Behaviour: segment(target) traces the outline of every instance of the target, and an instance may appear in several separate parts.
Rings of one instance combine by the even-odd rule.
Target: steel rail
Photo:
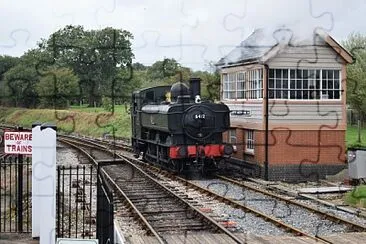
[[[117,189],[120,195],[124,198],[127,203],[139,218],[140,220],[150,233],[154,235],[161,244],[166,244],[166,243],[149,223],[139,210],[136,207],[126,195],[123,191],[108,174],[104,169],[101,169],[106,177],[107,177],[109,182]],[[68,140],[61,139],[57,139],[60,141],[80,151],[86,156],[93,162],[94,166],[98,166],[98,163],[88,152],[74,144]]]
[[[270,189],[275,190],[285,191],[286,193],[296,197],[296,196],[300,196],[307,199],[311,200],[328,207],[351,214],[354,214],[355,216],[362,217],[366,217],[366,213],[359,209],[354,209],[356,210],[346,207],[337,205],[327,201],[315,198],[310,195],[301,193],[294,193],[287,191],[283,189],[278,189],[274,186],[266,185],[260,182],[258,183],[262,185],[263,185]],[[117,143],[112,145],[115,146],[115,147],[125,151],[130,152],[132,151],[132,148],[125,144]],[[107,141],[96,139],[98,142],[109,145]],[[253,179],[248,179],[254,181],[252,182],[257,183],[259,182]],[[361,226],[356,228],[362,229],[360,228],[365,228],[365,226]],[[88,140],[90,140],[93,144],[92,139],[88,138]],[[348,225],[352,225],[352,221],[351,223],[347,224]],[[99,145],[101,144],[97,144],[94,142],[95,145]]]
[[[123,155],[115,154],[115,152],[108,149],[104,146],[100,145],[99,146],[99,150],[107,152],[113,155],[117,156],[121,159],[125,160],[125,162],[129,164],[136,169],[136,170],[163,189],[170,195],[174,197],[183,203],[197,214],[198,214],[203,221],[207,222],[215,229],[217,229],[228,236],[237,243],[243,243],[241,239],[226,229],[213,219],[191,204],[160,183],[155,179],[148,174],[135,164],[130,161],[130,158]],[[91,147],[79,141],[83,139],[73,138],[73,140],[77,140],[76,144],[82,144],[82,146]],[[74,143],[69,140],[59,139],[60,141],[67,142],[69,145]],[[90,148],[95,148],[99,145],[97,143],[90,143],[94,145]],[[87,153],[84,149],[78,149],[83,151],[83,153]],[[96,165],[99,162],[93,159]],[[107,176],[108,172],[103,171]],[[119,187],[118,188],[122,193],[123,191]],[[124,194],[125,199],[129,198]],[[147,224],[149,222],[144,218]],[[117,185],[114,181],[115,187]],[[137,211],[139,209],[133,208]],[[154,228],[150,225],[149,225],[152,229]],[[142,217],[144,216],[139,212]],[[93,158],[88,154],[86,154],[90,156],[87,156]],[[130,202],[132,205],[134,203]],[[108,178],[113,180],[110,177]]]
[[[325,200],[319,199],[309,194],[299,193],[296,195],[303,197],[303,198],[311,200],[321,204],[337,210],[342,211],[347,213],[352,214],[356,216],[366,218],[366,213],[359,209],[353,210],[349,208],[338,205]]]
[[[201,216],[202,219],[205,220],[211,224],[214,228],[218,229],[225,234],[232,238],[235,242],[240,243],[242,243],[242,241],[232,233],[213,219],[191,204],[165,186],[163,185],[155,179],[150,175],[144,171],[139,167],[130,161],[130,160],[127,156],[117,154],[120,158],[124,159],[136,169],[151,180],[161,187],[167,192],[178,199],[191,209],[192,209]]]
[[[178,176],[175,176],[168,172],[160,169],[154,166],[149,165],[137,159],[131,158],[129,159],[133,161],[156,172],[156,173],[160,173],[174,180],[178,180],[179,181],[186,186],[189,186],[216,199],[229,205],[235,208],[241,209],[243,211],[252,213],[255,215],[260,217],[269,222],[272,222],[273,224],[282,228],[289,232],[293,233],[296,236],[304,236],[323,243],[333,243],[325,238],[317,236],[314,236],[303,231],[299,229],[285,223],[278,219],[265,214],[250,207],[246,206],[241,203],[229,198],[220,195],[208,189],[202,187],[196,184]]]
[[[110,147],[114,147],[125,151],[132,152],[132,147],[128,145],[121,143],[111,143],[110,141],[106,141],[98,139],[85,137],[82,138],[74,136],[67,135],[63,135],[59,134],[58,136],[62,138],[67,138],[77,140],[82,140],[87,143],[92,144],[98,147],[102,147],[107,150],[111,150]],[[100,144],[102,143],[103,145]]]
[[[323,237],[314,236],[303,231],[299,229],[287,224],[276,218],[267,215],[257,210],[244,205],[234,200],[219,195],[214,192],[204,188],[198,185],[188,181],[180,177],[171,175],[171,173],[161,169],[154,166],[149,165],[135,158],[129,157],[123,154],[123,157],[127,158],[132,161],[151,169],[155,171],[159,171],[159,173],[163,173],[166,176],[179,181],[184,184],[189,185],[193,188],[202,192],[204,192],[209,195],[220,201],[242,210],[246,212],[250,212],[257,216],[258,216],[288,231],[294,234],[308,237],[317,241],[320,241],[324,243],[332,243]],[[92,143],[93,145],[98,146],[106,147],[101,145],[97,143]],[[223,180],[225,180],[226,177],[220,176]],[[122,155],[116,154],[120,157]],[[252,188],[256,190],[256,188]],[[275,196],[277,195],[272,194]],[[304,206],[299,206],[302,207]]]
[[[238,186],[244,187],[253,191],[258,192],[267,196],[272,197],[281,201],[283,201],[289,204],[292,204],[308,210],[319,215],[325,216],[325,217],[334,222],[341,223],[342,223],[360,232],[365,232],[366,230],[366,226],[361,225],[357,223],[355,223],[343,218],[326,212],[305,204],[300,203],[291,199],[286,198],[281,196],[252,186],[243,182],[240,182],[236,180],[223,176],[218,175],[216,176],[220,179]]]
[[[309,194],[303,193],[279,186],[275,184],[266,184],[266,182],[265,182],[251,178],[246,178],[250,181],[263,186],[273,191],[278,191],[291,196],[296,197],[300,196],[306,199],[314,201],[318,203],[337,210],[352,214],[358,217],[361,217],[366,218],[366,212],[358,208],[353,209],[348,207],[345,207],[349,205],[339,205],[323,199],[319,199]],[[329,184],[330,182],[325,181],[323,180],[319,180],[325,183]],[[333,182],[334,186],[338,186],[338,185],[334,183]]]

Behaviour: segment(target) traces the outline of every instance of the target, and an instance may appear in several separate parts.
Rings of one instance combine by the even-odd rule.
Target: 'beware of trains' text
[[[30,132],[10,132],[8,131],[4,133],[4,149],[5,153],[10,154],[31,154],[32,152],[32,144],[31,146],[32,138],[32,133]]]

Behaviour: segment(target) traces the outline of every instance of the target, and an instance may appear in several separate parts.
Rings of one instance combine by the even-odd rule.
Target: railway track
[[[201,233],[224,233],[237,243],[241,243],[240,239],[234,235],[224,227],[210,217],[178,195],[160,183],[124,157],[115,155],[113,151],[103,151],[99,145],[99,152],[96,153],[98,146],[84,143],[70,139],[59,139],[63,142],[73,146],[81,151],[91,160],[97,165],[107,164],[100,169],[109,185],[113,187],[116,195],[122,198],[124,202],[140,221],[147,231],[147,233],[154,235],[160,243],[164,243],[164,236],[174,234]],[[93,156],[86,151],[92,149]]]
[[[319,208],[314,207],[310,205],[302,203],[298,201],[292,197],[285,196],[277,193],[277,194],[254,186],[245,182],[233,179],[223,176],[216,176],[220,179],[224,181],[235,185],[251,191],[257,192],[264,195],[285,203],[285,204],[297,206],[304,209],[307,209],[309,212],[314,213],[336,223],[341,223],[347,226],[350,230],[360,232],[366,232],[366,226],[351,221],[342,217],[336,215],[328,211],[328,212]]]
[[[149,169],[150,178],[160,179],[163,177],[168,177],[172,180],[179,180],[184,186],[188,186],[196,190],[202,194],[203,193],[230,206],[243,210],[244,212],[253,214],[258,217],[262,218],[287,232],[291,233],[295,236],[305,236],[320,242],[323,243],[329,243],[327,240],[322,238],[311,235],[299,229],[285,223],[268,215],[264,214],[259,211],[236,202],[231,199],[221,196],[213,192],[201,187],[182,178],[176,177],[171,174],[144,163],[129,156],[124,155],[124,158],[128,157],[128,161],[133,161],[133,163]],[[143,192],[147,189],[148,200],[141,200],[138,193],[137,195],[134,191],[134,186],[125,185],[125,191],[127,188],[127,193],[133,193],[131,201],[136,200],[141,204],[137,210],[141,210],[142,205],[146,208],[146,202],[151,202],[154,204],[151,209],[151,214],[157,214],[161,212],[164,214],[171,211],[171,209],[166,209],[162,208],[160,202],[153,198],[156,196],[161,197],[161,191],[156,192],[150,187],[145,187],[148,185],[139,185],[142,181],[136,177],[136,172],[128,168],[121,167],[121,165],[114,165],[114,169],[108,169],[113,171],[112,175],[116,173],[120,176],[118,180],[123,184],[126,185],[126,178],[132,178],[137,180],[137,189],[144,189]],[[91,146],[87,146],[94,150],[101,147],[105,149],[110,148],[108,145],[101,145],[97,142],[93,141],[86,141]],[[156,219],[152,222],[157,222],[157,220],[166,219],[166,215],[161,218]],[[162,186],[169,191],[171,192],[175,189],[168,190],[169,186]],[[172,218],[168,218],[168,222],[176,218],[176,215]],[[179,226],[175,226],[172,230],[176,231]],[[84,144],[79,141],[74,142],[80,145]],[[125,199],[128,199],[128,195],[124,195]],[[175,203],[168,207],[175,207]],[[183,213],[187,210],[179,209]],[[240,240],[236,238],[236,242],[240,242]],[[157,235],[159,235],[158,231],[155,231]],[[192,204],[186,203],[193,207]],[[113,151],[114,155],[117,151]],[[123,192],[122,188],[119,192]],[[145,222],[149,222],[147,218]],[[150,229],[154,229],[152,225]],[[235,238],[234,234],[230,234]],[[137,196],[137,199],[132,198]],[[184,198],[183,201],[187,202]],[[163,174],[160,172],[166,172]],[[155,182],[159,182],[156,179]],[[133,202],[131,202],[132,207]],[[197,208],[195,208],[200,212]]]
[[[138,163],[142,167],[148,166],[144,163],[129,156],[127,160],[125,156],[119,159],[119,165],[110,165],[102,170],[107,175],[108,181],[116,190],[116,194],[124,197],[123,203],[129,202],[127,209],[134,209],[135,214],[140,215],[146,220],[141,220],[144,224],[147,232],[157,237],[160,242],[165,242],[161,237],[169,233],[173,233],[177,230],[177,226],[187,226],[179,230],[184,232],[193,231],[217,232],[218,228],[205,225],[200,226],[194,221],[184,223],[179,221],[181,216],[177,215],[170,218],[166,216],[159,217],[153,216],[159,212],[169,213],[177,203],[173,200],[167,201],[166,209],[161,203],[162,199],[166,199],[161,194],[161,190],[156,191],[151,182],[145,185],[141,182],[147,181],[139,173],[145,174],[139,167],[135,168],[131,165]],[[173,176],[166,172],[164,177],[168,177],[173,180],[179,181],[183,184],[199,191],[223,202],[231,206],[241,209],[246,212],[250,212],[271,222],[287,231],[297,235],[307,236],[315,240],[325,243],[329,242],[326,238],[312,235],[270,216],[259,211],[232,200],[232,199],[220,195],[203,187],[178,177]],[[308,209],[310,212],[315,213],[336,223],[341,223],[347,226],[350,230],[357,231],[366,231],[364,226],[317,209],[304,204],[300,204],[292,199],[275,194],[267,191],[262,191],[266,196],[275,198],[278,201],[282,201],[288,204],[293,204],[299,207]],[[88,145],[84,144],[84,148],[92,149],[94,155],[89,157],[94,158],[95,164],[99,162],[95,158],[99,158],[96,152],[102,148],[104,150],[109,150],[109,158],[113,153],[116,158],[118,150],[131,152],[130,146],[124,144],[107,142],[103,140],[89,139],[83,139]],[[155,184],[159,184],[156,179],[161,178],[162,171],[148,165],[150,171],[150,178],[155,178]],[[221,180],[240,187],[250,187],[241,182],[228,178],[220,177]],[[163,223],[164,219],[171,220],[179,220],[176,227],[170,229]],[[176,210],[198,216],[197,212],[204,215],[197,207],[195,212],[183,206],[184,212],[181,208]],[[127,178],[132,171],[136,173],[136,182],[131,181],[134,184],[129,184]],[[146,198],[140,198],[135,193],[136,189],[141,192]],[[78,138],[74,137],[74,144],[82,145]],[[168,186],[163,186],[167,192],[173,192]],[[143,214],[149,213],[150,210],[151,219]],[[146,210],[147,203],[151,204],[151,208]],[[100,162],[107,161],[111,159],[105,160],[102,155]],[[191,205],[186,199],[182,199],[186,204]],[[259,188],[246,188],[255,191]],[[157,223],[153,226],[149,223]],[[202,222],[211,222],[206,220]],[[134,205],[134,201],[138,203]],[[131,207],[132,205],[136,208]]]
[[[299,199],[306,203],[311,205],[315,205],[319,207],[323,206],[329,209],[334,210],[339,212],[343,212],[357,217],[361,217],[366,219],[366,211],[363,209],[355,207],[351,207],[343,203],[336,203],[322,198],[323,194],[319,193],[315,196],[312,194],[303,193],[273,183],[269,184],[267,182],[255,179],[248,178],[246,182],[255,184],[271,192],[276,192],[274,193],[295,197],[293,198]],[[338,184],[326,182],[325,183],[332,186],[338,186]],[[343,198],[343,194],[339,195],[341,193],[333,193],[339,197]]]
[[[286,189],[278,189],[269,185],[270,186],[265,186],[269,189],[271,189],[279,194],[281,193],[279,192],[287,192],[288,197],[289,196],[296,197],[300,197],[304,199],[306,199],[313,202],[314,203],[318,206],[323,206],[323,209],[330,209],[339,210],[339,212],[343,212],[354,215],[358,217],[362,217],[366,218],[366,212],[360,209],[356,208],[351,208],[343,205],[339,206],[338,206],[327,201],[318,199],[313,197],[308,194],[295,194],[295,195],[290,191],[286,191]],[[97,145],[101,143],[104,145],[108,145],[108,147],[112,150],[120,150],[128,152],[132,152],[132,148],[126,143],[116,142],[111,142],[107,140],[95,139],[87,138],[86,140],[90,141],[91,143],[95,143],[95,145]],[[332,215],[328,218],[332,219]],[[252,182],[256,183],[258,182],[254,181]]]
[[[309,234],[301,230],[283,222],[281,220],[274,218],[259,211],[255,209],[239,203],[233,200],[226,197],[221,196],[215,192],[211,191],[191,182],[179,177],[174,176],[167,172],[161,170],[137,160],[132,157],[127,157],[132,161],[150,170],[149,173],[152,176],[157,179],[164,177],[169,177],[171,180],[180,181],[182,185],[186,187],[188,186],[196,190],[224,203],[234,207],[253,214],[258,217],[262,218],[285,230],[285,232],[289,232],[296,236],[300,235],[301,236],[306,236],[318,241],[325,243],[329,243],[326,239]],[[91,142],[93,148],[102,146],[106,148],[109,146],[101,145],[95,141]],[[166,172],[163,175],[162,172]],[[187,188],[184,189],[187,190]]]
[[[169,172],[163,171],[153,166],[144,163],[138,160],[133,161],[149,169],[149,173],[153,175],[154,177],[163,179],[167,177],[171,180],[180,182],[182,186],[186,186],[185,187],[186,192],[188,188],[194,189],[202,194],[206,195],[214,199],[224,203],[230,206],[241,210],[247,213],[250,213],[267,221],[282,229],[286,232],[290,233],[294,236],[303,236],[308,237],[318,242],[323,243],[332,243],[323,237],[312,235],[304,231],[289,224],[285,223],[279,219],[271,216],[237,201],[234,200],[228,197],[223,196],[217,193],[183,178],[170,174]]]
[[[365,226],[359,224],[325,211],[318,208],[312,207],[306,204],[302,204],[291,199],[292,198],[282,196],[278,194],[270,193],[266,191],[261,191],[257,188],[248,186],[247,189],[265,194],[265,195],[276,199],[277,200],[285,202],[287,205],[291,204],[307,210],[310,212],[320,216],[322,218],[327,219],[332,222],[336,224],[343,224],[347,226],[349,230],[356,231],[366,231]],[[242,187],[246,186],[234,180],[220,176],[219,178],[224,181]],[[297,231],[295,227],[291,232],[296,233],[302,235],[308,235],[302,230],[298,230]],[[112,148],[120,150],[125,150],[126,145],[120,146],[117,144]],[[288,230],[292,229],[285,222],[283,228]],[[245,210],[253,213],[258,214],[254,209],[247,209]],[[280,220],[272,219],[271,221],[279,225]],[[262,217],[268,220],[270,219],[268,215],[264,214]],[[96,147],[101,142],[94,142]],[[243,206],[235,206],[243,209]],[[193,183],[188,183],[184,182],[185,185]],[[195,188],[199,187],[201,186],[196,185]],[[225,199],[226,202],[231,199]],[[175,177],[173,178],[177,179],[180,177]],[[134,160],[132,157],[130,160]],[[134,161],[138,163],[138,160]],[[139,162],[141,164],[145,163]]]

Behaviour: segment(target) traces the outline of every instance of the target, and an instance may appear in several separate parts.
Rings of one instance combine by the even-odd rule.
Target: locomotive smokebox
[[[200,95],[201,89],[201,79],[199,78],[190,78],[189,82],[190,84],[190,90],[192,98],[195,98],[197,94],[198,95],[200,96],[201,94]]]

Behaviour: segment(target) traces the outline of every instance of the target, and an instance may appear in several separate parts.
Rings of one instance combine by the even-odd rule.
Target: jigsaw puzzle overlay
[[[134,77],[134,70],[132,60],[123,58],[126,53],[136,53],[140,54],[145,50],[153,55],[145,63],[151,65],[156,61],[155,57],[173,57],[185,66],[198,66],[212,60],[215,52],[219,58],[227,57],[226,63],[236,62],[237,55],[227,55],[240,44],[225,40],[225,31],[243,40],[247,38],[252,30],[248,21],[256,7],[253,1],[241,1],[233,3],[236,8],[228,6],[230,2],[217,4],[228,10],[226,14],[216,18],[220,21],[211,27],[221,31],[219,39],[224,41],[218,46],[214,48],[208,39],[201,38],[193,39],[193,35],[205,35],[204,29],[212,17],[204,8],[192,1],[179,1],[177,8],[182,20],[179,26],[172,26],[172,33],[161,33],[158,26],[154,28],[147,22],[145,31],[133,32],[134,41],[129,33],[106,27],[114,25],[114,21],[120,14],[127,14],[124,4],[114,0],[101,3],[93,12],[96,29],[104,31],[102,41],[87,47],[78,41],[78,33],[68,42],[64,42],[67,31],[55,33],[48,43],[42,43],[43,50],[48,50],[48,55],[40,55],[37,62],[33,64],[38,76],[50,79],[52,85],[42,96],[33,94],[33,81],[16,75],[11,77],[5,88],[11,92],[5,98],[17,97],[20,86],[29,103],[39,100],[51,98],[53,104],[58,104],[63,101],[77,100],[81,97],[93,98],[98,96],[110,100],[112,105],[109,113],[99,114],[94,122],[97,127],[105,128],[115,141],[115,132],[121,129],[106,121],[113,116],[118,116],[114,105],[116,101],[128,102],[131,97],[123,92]],[[331,151],[340,162],[345,161],[345,147],[336,141],[330,143],[327,139],[329,131],[339,130],[345,115],[332,106],[326,106],[318,100],[313,101],[312,106],[319,121],[332,121],[329,123],[317,125],[312,138],[297,139],[295,126],[275,125],[280,121],[285,121],[293,117],[296,106],[289,100],[273,100],[268,107],[269,126],[268,143],[269,150],[280,144],[286,149],[278,154],[284,154],[288,151],[294,151],[308,149],[309,154],[295,165],[299,174],[304,178],[317,182],[321,186],[321,175],[316,167],[310,167],[320,163],[325,152]],[[305,67],[318,67],[325,44],[319,44],[324,36],[317,33],[331,32],[335,24],[335,16],[321,4],[310,0],[293,3],[308,9],[308,16],[316,23],[308,34],[312,36],[307,42],[299,42],[299,33],[286,24],[269,30],[270,38],[246,46],[248,50],[268,50],[275,46],[288,48],[292,50],[303,48],[309,50],[309,57],[296,60],[293,69],[301,71]],[[81,75],[72,94],[60,92],[63,82],[53,68],[63,61],[61,55],[68,52],[69,60],[74,60],[74,66]],[[10,42],[0,44],[1,48],[14,48],[18,43],[17,37],[21,36],[21,41],[27,42],[32,34],[26,29],[17,29],[8,34]],[[150,6],[145,10],[141,1],[136,1],[129,9],[137,10],[135,14],[143,19],[144,14],[148,15],[157,10],[164,18],[163,10],[158,11],[161,6],[173,4],[165,0],[163,5]],[[57,121],[67,123],[68,133],[72,134],[76,128],[75,115],[66,114],[55,108],[54,115]],[[359,81],[348,77],[341,77],[339,87],[345,87],[347,78],[353,90],[346,92],[356,94],[359,90]],[[100,85],[105,79],[99,76],[101,69],[108,69],[113,74],[113,78],[109,80],[108,89],[100,90]],[[279,219],[293,214],[290,206],[287,212],[277,211],[278,201],[273,200],[273,212]],[[55,17],[63,19],[71,19],[71,24],[76,24],[76,16],[69,12],[65,13],[56,12]],[[356,58],[352,62],[357,63],[357,51],[364,50],[365,46],[360,45],[349,52]],[[343,64],[342,50],[336,51],[334,63]],[[218,184],[224,189],[224,197],[228,191],[228,186],[222,183],[212,183],[208,188]],[[254,148],[266,146],[264,139],[260,141],[254,141]],[[247,145],[244,140],[234,143],[239,148],[243,148]],[[247,190],[243,188],[243,194],[237,201],[245,201]],[[119,64],[125,71],[117,74],[115,68]],[[286,49],[278,49],[276,55],[286,54]],[[262,168],[253,176],[263,176]],[[306,76],[310,79],[316,79],[315,74]],[[218,91],[209,88],[208,92],[213,94]],[[130,40],[134,43],[132,48],[126,40]],[[169,16],[178,13],[166,13],[169,22]],[[163,79],[172,75],[163,73]],[[341,88],[340,98],[345,91]],[[176,75],[183,77],[182,71]],[[326,228],[319,225],[318,230]],[[167,64],[164,58],[163,67]],[[262,94],[265,101],[266,94]],[[109,65],[104,65],[102,60]]]

